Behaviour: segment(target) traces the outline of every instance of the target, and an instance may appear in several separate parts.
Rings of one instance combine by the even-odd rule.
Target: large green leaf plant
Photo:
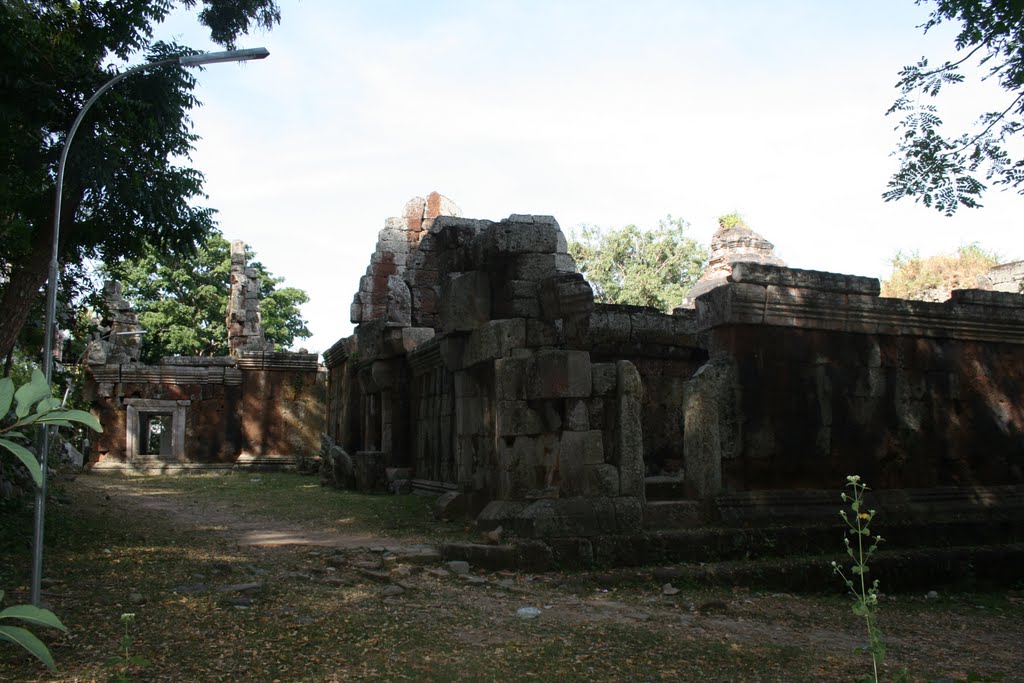
[[[24,444],[29,439],[23,431],[32,426],[58,426],[70,427],[76,424],[84,425],[96,431],[103,431],[98,420],[86,411],[66,408],[61,400],[52,396],[51,389],[44,376],[38,369],[34,369],[30,381],[16,389],[11,378],[0,379],[0,448],[14,455],[28,470],[36,486],[41,488],[44,474],[37,458]],[[14,619],[29,625],[51,627],[66,631],[64,624],[49,610],[29,605],[14,605],[0,611],[0,640],[13,643],[23,648],[53,670],[56,662],[43,642],[26,628],[5,623]],[[0,603],[5,593],[0,590]]]

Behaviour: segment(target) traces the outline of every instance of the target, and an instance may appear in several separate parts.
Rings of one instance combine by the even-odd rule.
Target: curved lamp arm
[[[60,223],[63,184],[66,161],[71,142],[86,113],[99,97],[117,83],[128,76],[154,67],[176,64],[184,67],[199,66],[213,63],[262,59],[269,55],[269,50],[257,48],[179,56],[150,62],[133,67],[113,77],[96,91],[84,104],[71,127],[64,142],[58,164],[54,209],[51,256],[49,264],[45,321],[43,361],[43,372],[48,385],[52,385],[54,327],[56,323],[56,304]],[[40,603],[43,539],[49,441],[49,429],[41,427],[39,459],[43,475],[40,486],[36,490],[34,521],[32,571],[30,591],[31,603],[38,607]]]

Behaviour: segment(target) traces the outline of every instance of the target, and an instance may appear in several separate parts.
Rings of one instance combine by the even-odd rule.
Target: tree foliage
[[[643,230],[632,224],[617,230],[606,230],[593,226],[581,225],[579,238],[573,235],[569,243],[569,252],[574,258],[580,271],[594,288],[596,300],[602,303],[630,304],[655,307],[666,312],[679,305],[686,294],[700,276],[708,259],[707,248],[683,234],[689,225],[686,221],[668,215],[654,230]]]
[[[143,338],[142,360],[153,363],[168,355],[203,356],[227,355],[229,351],[225,319],[230,291],[230,243],[219,234],[213,234],[191,255],[175,256],[162,253],[149,246],[141,258],[129,259],[104,266],[103,275],[122,282],[124,296],[132,305],[146,334]],[[274,277],[261,263],[250,261],[254,253],[247,248],[248,266],[256,269],[260,282],[261,321],[265,337],[279,350],[287,349],[295,340],[311,336],[299,307],[310,300],[304,290],[291,287],[280,287],[284,278]]]
[[[14,344],[46,279],[51,249],[56,166],[68,130],[86,100],[120,70],[117,64],[150,60],[191,52],[187,47],[154,40],[154,30],[176,5],[194,9],[197,0],[134,0],[128,3],[99,0],[3,0],[0,4],[0,177],[0,320],[0,357],[6,356]],[[118,84],[91,108],[72,143],[66,166],[59,252],[61,263],[80,263],[86,259],[116,260],[141,256],[147,247],[176,255],[190,250],[213,229],[212,210],[194,203],[203,197],[201,173],[185,165],[197,136],[192,132],[187,112],[198,104],[192,92],[196,81],[188,69],[169,65],[141,73]],[[209,28],[214,40],[229,47],[254,24],[270,29],[281,18],[275,0],[203,0],[198,19]]]
[[[908,255],[899,253],[892,259],[893,272],[890,278],[882,283],[882,296],[922,300],[945,301],[953,289],[973,288],[977,286],[977,278],[999,263],[999,257],[975,243],[958,248],[956,255],[945,254],[922,258],[916,253]]]
[[[887,201],[911,197],[950,216],[961,207],[977,208],[988,184],[1016,188],[1024,194],[1024,161],[1007,147],[1024,128],[1024,4],[1018,0],[926,0],[937,5],[922,28],[925,32],[944,22],[959,22],[960,28],[954,47],[964,56],[933,67],[925,56],[900,71],[897,85],[901,94],[886,114],[903,116],[896,129],[902,132],[896,154],[900,159],[900,167],[891,179],[883,196]],[[966,82],[962,67],[987,69],[986,79],[994,79],[1006,93],[1005,107],[981,114],[974,129],[966,132],[947,132],[934,99],[949,88]]]

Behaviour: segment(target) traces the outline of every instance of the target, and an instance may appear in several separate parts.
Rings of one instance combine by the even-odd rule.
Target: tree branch
[[[997,123],[1001,121],[1010,110],[1019,102],[1024,98],[1024,91],[1022,91],[1010,104],[1007,108],[1002,111],[997,117],[993,119],[985,129],[957,150],[951,150],[943,153],[944,156],[961,153],[974,144],[991,130]]]
[[[940,73],[957,67],[972,57],[978,50],[987,45],[989,41],[987,39],[973,49],[963,58],[954,63],[948,62],[941,67],[938,68],[931,71],[920,74],[920,77],[926,77]]]

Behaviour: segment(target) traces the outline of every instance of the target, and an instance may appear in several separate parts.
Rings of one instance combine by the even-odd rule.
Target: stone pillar
[[[136,314],[122,294],[122,284],[117,281],[106,281],[103,289],[106,308],[106,314],[96,325],[93,335],[94,341],[90,342],[86,350],[85,358],[87,365],[117,365],[139,361],[142,334],[129,334],[143,331]]]
[[[259,277],[256,269],[246,266],[245,243],[239,239],[231,242],[230,259],[231,257],[230,292],[226,317],[226,323],[230,355],[237,356],[246,351],[270,351],[274,346],[265,340],[261,325],[259,306]]]

